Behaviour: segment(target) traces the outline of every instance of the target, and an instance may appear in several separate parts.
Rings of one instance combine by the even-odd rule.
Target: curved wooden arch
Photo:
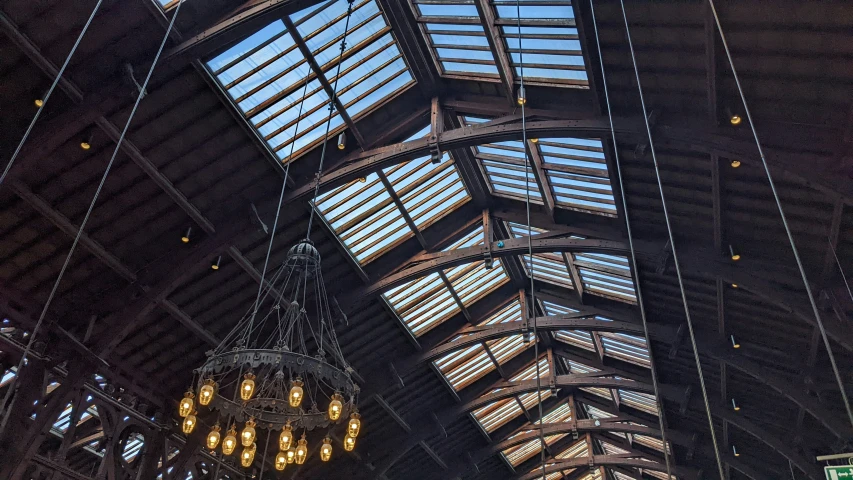
[[[485,341],[493,340],[523,333],[532,323],[532,319],[530,323],[522,321],[516,321],[465,329],[458,334],[466,336],[461,338],[441,344],[420,355],[415,362],[419,364],[434,360],[455,351],[461,350]],[[627,333],[642,336],[644,332],[641,325],[633,322],[600,320],[588,313],[580,313],[576,314],[536,317],[537,330],[554,331],[570,329],[575,330]],[[649,333],[653,338],[670,343],[675,339],[676,329],[656,324],[649,324]]]
[[[555,387],[560,388],[575,388],[584,387],[621,389],[653,394],[654,390],[651,384],[624,379],[595,377],[594,374],[570,374],[555,376]],[[528,380],[519,382],[504,382],[494,387],[500,390],[479,397],[453,409],[453,413],[457,416],[477,409],[500,400],[526,393],[537,391],[537,380]],[[663,396],[672,396],[673,390],[672,386],[658,385]]]
[[[429,139],[423,138],[355,153],[345,159],[342,166],[322,176],[320,180],[321,192],[365,176],[378,170],[430,154]],[[655,127],[655,143],[689,151],[735,158],[758,158],[753,141],[689,128],[660,125]],[[848,201],[853,198],[853,188],[823,170],[830,166],[829,158],[810,153],[796,154],[782,149],[766,148],[769,153],[768,160],[774,163],[774,168],[782,169],[810,184],[844,197]],[[502,141],[520,140],[523,134],[520,115],[514,123],[492,122],[444,131],[437,136],[437,143],[442,151],[446,151]],[[594,118],[527,121],[526,127],[528,138],[542,138],[563,136],[609,138],[611,133],[608,121],[604,116]],[[618,139],[626,141],[644,141],[646,133],[641,118],[614,118],[614,125]],[[310,195],[314,188],[313,182],[292,191],[284,200],[288,202]],[[823,162],[824,168],[807,168]]]
[[[530,426],[530,431],[485,447],[476,454],[471,456],[476,460],[482,459],[509,448],[520,445],[540,437],[540,428],[544,437],[575,432],[582,433],[606,433],[611,432],[637,434],[661,439],[661,432],[657,429],[628,423],[599,421],[597,426],[594,420],[578,420],[576,424],[565,422],[554,424],[546,424],[542,427],[536,426]],[[681,436],[675,436],[680,441],[676,441],[668,436],[668,440],[683,444],[685,439]],[[689,440],[685,446],[691,446]]]
[[[545,467],[545,475],[569,469],[588,467],[598,467],[602,466],[607,467],[615,466],[619,467],[638,468],[663,472],[666,472],[666,466],[657,462],[634,459],[618,455],[594,455],[591,457],[583,457],[559,460]],[[537,469],[527,474],[516,477],[516,480],[535,480],[541,477],[542,473],[541,469]],[[682,468],[680,476],[684,476],[685,472]]]

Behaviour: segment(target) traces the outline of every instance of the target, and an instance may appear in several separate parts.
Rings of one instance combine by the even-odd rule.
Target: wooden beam
[[[544,161],[537,145],[532,139],[528,139],[524,149],[530,160],[530,165],[538,188],[543,199],[546,210],[551,218],[554,218],[554,213],[556,206],[554,197],[544,165]]]

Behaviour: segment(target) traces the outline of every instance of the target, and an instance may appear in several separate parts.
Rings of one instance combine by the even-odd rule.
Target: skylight
[[[537,147],[556,205],[567,209],[613,217],[617,214],[606,162],[601,141],[597,139],[553,138],[540,138]]]
[[[499,400],[474,411],[472,415],[487,432],[491,433],[522,413],[522,404],[525,410],[538,404],[538,396],[536,392],[530,392],[518,396]],[[513,382],[536,379],[536,364],[532,363],[529,367],[509,380]],[[540,377],[546,379],[550,373],[549,364],[546,357],[539,360]],[[549,398],[552,394],[551,389],[543,388],[541,392],[542,400]],[[493,390],[488,393],[494,393],[500,390]]]
[[[523,341],[522,335],[513,335],[506,337],[486,342],[485,345],[479,344],[452,353],[435,361],[436,366],[455,390],[460,390],[497,368],[489,354],[495,358],[499,364],[505,363],[532,345]],[[521,321],[521,306],[519,300],[515,300],[478,325],[489,325],[517,321]],[[465,334],[452,339],[451,343],[465,337]]]
[[[447,282],[437,273],[433,273],[419,279],[391,289],[383,294],[385,298],[394,309],[412,333],[416,336],[420,336],[439,325],[460,311],[462,305],[467,307],[508,281],[510,281],[500,261],[496,260],[492,269],[486,269],[483,262],[476,262],[451,268],[444,271]],[[483,244],[484,235],[482,225],[461,237],[443,251],[472,247]],[[461,307],[456,301],[448,288],[448,284],[461,301]]]
[[[571,272],[575,268],[581,281],[584,292],[627,303],[636,304],[636,298],[630,266],[626,257],[593,253],[555,253],[539,253],[533,255],[532,264],[529,254],[521,255],[528,276],[532,269],[534,278],[567,288],[574,289]],[[511,222],[506,223],[509,233],[514,239],[528,236],[528,226]],[[530,229],[533,235],[548,233],[547,229],[535,228]],[[570,238],[580,239],[583,237],[571,236]]]
[[[525,83],[550,85],[557,84],[582,88],[588,88],[587,74],[576,27],[571,1],[567,0],[533,1],[521,1],[519,16],[515,0],[491,0],[496,10],[502,36],[517,77],[521,76],[521,66],[524,67]],[[520,33],[517,23],[520,16]]]
[[[327,192],[319,197],[317,207],[326,221],[360,264],[366,264],[414,235],[393,195],[397,195],[402,205],[418,230],[423,230],[470,200],[468,193],[457,170],[448,153],[444,153],[440,163],[434,165],[428,156],[419,158],[384,169],[381,173],[373,173]],[[406,140],[424,137],[430,133],[428,126]],[[385,185],[385,180],[391,187],[390,192]]]
[[[442,75],[453,78],[462,78],[499,80],[498,60],[508,62],[518,79],[521,75],[521,57],[523,54],[525,82],[544,85],[587,88],[587,76],[570,1],[553,0],[527,5],[522,0],[520,30],[517,19],[515,0],[493,0],[484,7],[490,10],[481,16],[473,0],[410,0],[416,18]],[[493,28],[500,44],[494,53],[487,38]],[[507,57],[496,59],[495,54]]]
[[[282,20],[277,20],[248,37],[230,49],[207,62],[208,68],[231,97],[237,106],[280,159],[285,162],[297,157],[322,139],[329,114],[329,96],[312,71],[301,115],[299,114],[305,79],[310,67],[298,48],[292,32],[287,31]],[[338,95],[350,118],[357,119],[414,84],[413,78],[383,16],[374,0],[360,0],[355,3],[346,38],[347,47],[341,67]],[[291,16],[298,34],[305,42],[330,84],[334,84],[340,51],[338,47],[344,33],[347,3],[342,0],[320,7],[310,7]],[[332,116],[331,134],[335,135],[346,127],[337,109]]]

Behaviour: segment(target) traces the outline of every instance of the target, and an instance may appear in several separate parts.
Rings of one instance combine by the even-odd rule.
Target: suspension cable
[[[832,252],[841,275],[851,300],[853,300],[853,292],[852,292],[848,281],[845,274],[842,266],[837,256],[836,250],[832,243],[832,241],[828,239],[830,248]]]
[[[532,333],[534,344],[534,355],[536,379],[536,391],[538,407],[540,453],[542,480],[546,479],[546,467],[544,431],[540,364],[539,355],[539,342],[536,309],[535,276],[535,263],[533,259],[530,185],[530,175],[532,171],[528,151],[525,110],[527,96],[524,86],[524,66],[522,42],[520,0],[516,0],[516,18],[518,37],[520,87],[517,100],[521,107],[522,131],[522,143],[525,161],[525,197],[530,283],[531,305],[527,312],[522,312],[522,315],[533,315]],[[549,370],[556,367],[549,364]],[[571,412],[574,417],[577,412]],[[511,96],[514,92],[508,92]]]
[[[717,440],[700,359],[691,318],[684,284],[678,259],[674,237],[666,202],[661,176],[656,154],[641,82],[635,53],[631,37],[629,25],[625,8],[624,0],[620,0],[620,3],[636,80],[651,154],[662,203],[662,207],[667,228],[669,241],[672,251],[674,264],[677,276],[693,351],[696,366],[707,417],[718,469],[721,480],[725,480],[725,475]]]
[[[831,347],[825,328],[790,228],[773,179],[749,108],[744,93],[721,23],[714,0],[708,0],[713,14],[732,73],[752,133],[780,215],[788,239],[800,274],[806,290],[824,344],[846,409],[851,426],[853,426],[853,412],[837,365]]]
[[[47,92],[41,100],[42,104],[39,107],[25,132],[12,156],[0,177],[0,186],[7,176],[16,160],[22,148],[39,118],[42,112],[47,106],[49,100],[56,87],[61,80],[65,71],[84,36],[92,22],[101,5],[103,0],[98,0],[93,10],[71,49],[57,75]]]
[[[17,374],[21,376],[22,368],[25,363],[60,284],[92,213],[121,147],[141,101],[145,94],[146,89],[173,28],[176,19],[185,0],[180,0],[177,6],[161,43],[126,122],[112,155],[107,165],[99,184],[76,234],[70,249],[66,256],[63,264],[50,292],[17,366]],[[4,431],[11,414],[11,409],[6,407],[13,393],[19,389],[20,382],[16,381],[13,388],[7,389],[2,405],[5,410],[0,428],[0,434]]]
[[[338,101],[337,88],[346,47],[346,41],[349,23],[352,12],[354,0],[347,0],[348,6],[343,37],[341,44],[335,80],[332,90],[332,94],[329,105],[329,115],[324,136],[322,150],[317,173],[314,192],[311,205],[309,221],[306,236],[306,240],[310,240],[310,235],[316,207],[316,203],[320,187],[320,181],[327,149],[328,140],[332,118],[335,108],[335,103]]]
[[[647,319],[639,278],[639,271],[637,263],[632,231],[628,210],[627,200],[623,180],[619,153],[611,107],[604,63],[594,8],[594,0],[590,0],[590,7],[592,22],[594,29],[596,45],[601,67],[602,80],[613,148],[613,153],[622,202],[623,211],[628,238],[634,280],[647,348],[648,350],[651,375],[658,413],[658,421],[662,439],[667,475],[667,479],[672,479],[670,458],[663,417],[663,402],[659,392],[659,387],[654,356],[652,351]]]

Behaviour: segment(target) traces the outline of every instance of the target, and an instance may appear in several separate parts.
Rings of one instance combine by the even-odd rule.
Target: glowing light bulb
[[[254,393],[255,389],[255,375],[250,372],[244,375],[244,379],[241,384],[240,395],[242,400],[247,401],[251,399]]]
[[[530,139],[531,142],[535,144],[536,144],[540,141],[539,140],[538,138],[534,138]]]
[[[525,105],[527,101],[526,94],[524,87],[520,87],[517,94],[517,101],[518,105]]]
[[[221,428],[219,424],[216,424],[208,435],[206,440],[206,444],[208,449],[213,450],[219,445],[221,434],[220,432]]]
[[[246,423],[245,427],[241,433],[241,441],[242,445],[247,447],[251,446],[254,442],[256,435],[256,431],[255,429],[256,423],[252,417]]]
[[[320,452],[321,460],[325,462],[329,461],[331,457],[332,451],[331,439],[327,436],[323,441]]]
[[[293,464],[295,461],[296,453],[296,449],[292,447],[288,449],[286,453],[287,461],[288,464]]]
[[[241,454],[241,465],[244,467],[250,467],[253,462],[256,450],[256,444],[252,444],[246,447]]]
[[[44,103],[45,102],[41,99],[35,99],[34,102],[35,106],[40,108],[43,107]]]
[[[180,417],[184,418],[188,416],[193,410],[194,406],[194,400],[193,402],[194,395],[192,391],[187,391],[184,397],[181,401],[179,405],[179,413]]]
[[[215,382],[211,379],[206,379],[203,386],[199,389],[199,403],[205,406],[209,405],[213,398],[215,393]]]
[[[307,457],[308,452],[307,449],[307,440],[303,433],[303,437],[298,441],[298,444],[296,450],[296,460],[295,458],[296,463],[300,465],[304,463]]]
[[[741,124],[742,122],[742,118],[741,116],[737,114],[733,114],[732,116],[731,114],[730,121],[731,125],[736,126]]]
[[[304,392],[303,388],[304,384],[300,378],[296,378],[293,382],[289,394],[289,402],[290,406],[295,408],[300,406],[301,403],[304,396]]]
[[[332,397],[331,401],[329,405],[328,414],[330,421],[336,421],[340,418],[343,408],[343,402],[342,404],[343,397],[339,393],[335,393]]]
[[[237,445],[237,441],[236,437],[237,433],[234,425],[232,424],[223,442],[222,448],[224,455],[231,455],[234,451]]]
[[[361,424],[360,420],[360,416],[357,412],[352,413],[348,422],[347,429],[347,435],[353,438],[357,437],[360,431]]]
[[[275,466],[276,470],[281,471],[285,469],[287,463],[287,454],[283,451],[279,451],[275,458]]]
[[[730,164],[732,168],[739,168],[741,165],[742,164],[740,160],[731,160]]]
[[[197,421],[195,414],[188,414],[184,419],[182,426],[183,433],[187,434],[191,434],[194,429],[196,425]]]
[[[356,443],[356,439],[355,438],[348,435],[347,435],[344,440],[344,449],[347,451],[353,451],[355,447]]]
[[[87,151],[91,149],[91,144],[87,141],[83,140],[80,144],[81,149]]]
[[[283,429],[280,435],[279,440],[279,448],[281,451],[285,451],[289,449],[292,443],[293,437],[292,427],[288,423]]]

